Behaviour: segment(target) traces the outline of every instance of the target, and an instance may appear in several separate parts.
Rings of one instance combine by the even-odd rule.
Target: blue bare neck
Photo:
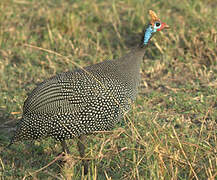
[[[156,30],[155,28],[154,30],[151,24],[149,24],[145,31],[143,38],[143,43],[142,41],[143,44],[141,45],[146,46],[147,45],[153,34],[154,32],[155,34]]]

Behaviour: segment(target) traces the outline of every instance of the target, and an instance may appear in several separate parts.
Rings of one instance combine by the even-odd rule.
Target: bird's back
[[[44,81],[35,88],[24,103],[22,120],[19,123],[18,129],[14,137],[14,141],[33,139],[37,139],[45,137],[53,137],[58,140],[62,140],[98,131],[110,130],[122,116],[125,112],[129,110],[131,103],[136,97],[137,89],[135,85],[139,80],[139,75],[135,75],[135,77],[131,77],[130,73],[126,70],[124,71],[120,69],[124,64],[120,61],[110,60],[112,61],[104,61],[101,63],[71,72],[64,72]]]

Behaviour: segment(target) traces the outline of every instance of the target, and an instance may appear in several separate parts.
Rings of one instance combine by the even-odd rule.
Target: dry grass
[[[1,0],[0,5],[0,105],[0,173],[1,179],[142,179],[208,179],[213,180],[217,178],[217,101],[217,56],[216,5],[215,1],[182,1],[178,0],[170,1],[139,1],[133,0],[109,1],[91,0],[81,1],[53,0],[49,1],[35,0]],[[140,33],[148,19],[147,12],[150,8],[155,10],[165,22],[171,26],[170,30],[154,36],[147,50],[142,68],[142,79],[140,91],[137,101],[133,106],[132,110],[124,120],[118,124],[114,131],[87,137],[87,157],[90,161],[90,167],[88,176],[84,177],[81,172],[81,163],[74,140],[68,142],[72,153],[69,158],[71,162],[59,172],[57,153],[61,150],[59,144],[50,139],[32,143],[26,142],[14,145],[9,149],[3,149],[8,144],[14,124],[22,115],[22,106],[27,94],[42,80],[63,71],[73,70],[75,62],[81,66],[89,65],[108,59],[119,57],[125,53],[140,40]],[[68,58],[61,58],[52,53],[42,51],[23,45],[29,44],[59,53]]]

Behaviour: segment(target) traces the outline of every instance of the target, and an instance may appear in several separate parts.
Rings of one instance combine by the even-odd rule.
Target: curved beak
[[[165,23],[163,23],[164,26],[162,27],[167,29],[171,27]]]
[[[169,25],[165,24],[167,23],[162,22],[161,26],[158,30],[157,28],[157,31],[161,31],[161,30],[170,28]]]

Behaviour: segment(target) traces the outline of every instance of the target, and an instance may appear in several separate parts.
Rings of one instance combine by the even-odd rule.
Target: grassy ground
[[[38,0],[0,0],[0,7],[0,161],[0,179],[140,179],[217,179],[217,59],[217,33],[216,29],[217,15],[217,2],[212,0],[203,1],[195,0],[189,1],[185,0],[161,1],[124,0],[116,1],[87,0],[83,1],[75,0],[52,0],[48,1]],[[69,141],[71,153],[71,164],[60,171],[55,159],[61,149],[59,144],[50,139],[40,142],[15,144],[8,149],[3,149],[9,142],[15,124],[22,115],[22,106],[27,94],[42,80],[63,71],[72,70],[76,67],[74,63],[84,66],[99,62],[105,59],[117,58],[124,54],[140,40],[140,33],[148,19],[148,9],[154,9],[164,21],[170,25],[171,29],[153,37],[151,42],[147,49],[142,67],[142,79],[140,91],[137,100],[128,116],[111,133],[87,136],[87,156],[90,160],[90,170],[88,176],[84,178],[81,172],[81,164],[74,140]],[[29,44],[54,51],[66,56],[68,60],[47,52],[24,45]]]

